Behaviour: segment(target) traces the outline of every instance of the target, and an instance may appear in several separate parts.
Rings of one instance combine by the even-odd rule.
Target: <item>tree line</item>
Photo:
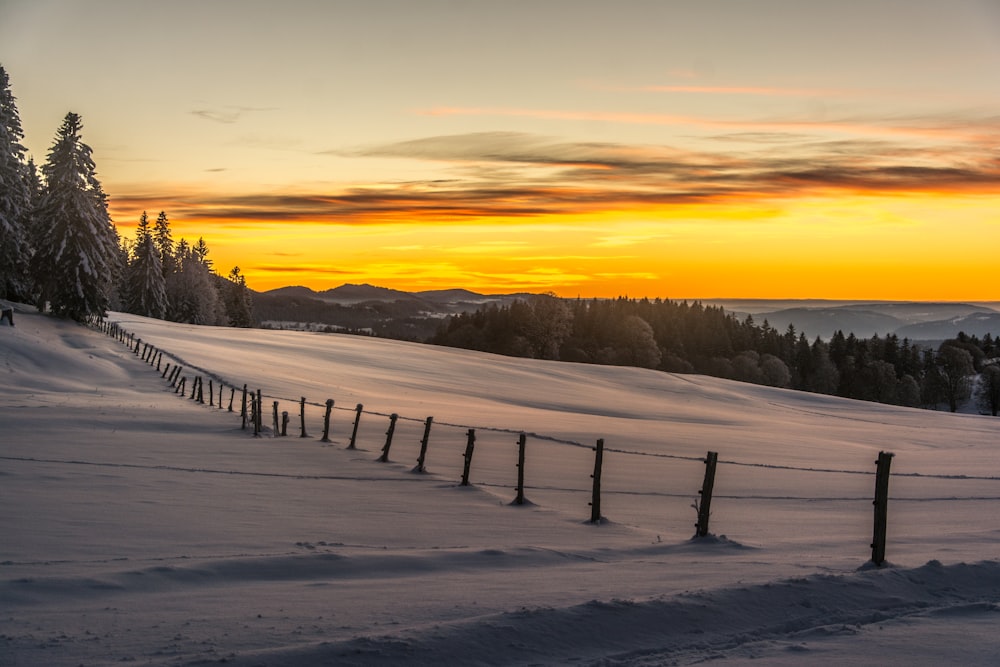
[[[980,411],[996,416],[1000,410],[1000,340],[988,335],[981,338],[962,334],[931,349],[891,334],[862,339],[839,331],[827,342],[818,337],[811,342],[791,325],[782,333],[765,322],[758,325],[751,316],[741,319],[719,307],[657,299],[566,300],[550,295],[540,295],[506,306],[492,305],[474,312],[450,316],[429,341],[435,344],[523,357],[639,367],[682,373],[697,373],[754,383],[912,407],[936,408],[943,405],[953,411],[974,394]]]
[[[238,266],[225,279],[215,274],[203,239],[192,245],[182,239],[174,245],[165,211],[151,226],[145,211],[138,223],[135,240],[122,239],[108,212],[108,199],[98,179],[91,149],[82,139],[82,118],[73,112],[66,114],[41,169],[27,156],[20,118],[5,69],[0,65],[0,298],[37,305],[39,310],[80,321],[105,314],[110,308],[180,322],[242,326],[253,325],[251,296]]]

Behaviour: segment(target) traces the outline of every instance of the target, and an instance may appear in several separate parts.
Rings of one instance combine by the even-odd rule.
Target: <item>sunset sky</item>
[[[414,290],[462,287],[482,292],[551,291],[563,296],[699,298],[811,298],[915,300],[999,300],[1000,288],[1000,0],[677,1],[424,1],[0,0],[0,62],[10,77],[31,155],[42,164],[66,112],[79,112],[118,230],[130,237],[142,211],[166,211],[176,238],[205,238],[220,274],[238,264],[255,290],[302,284],[320,290],[351,282]]]

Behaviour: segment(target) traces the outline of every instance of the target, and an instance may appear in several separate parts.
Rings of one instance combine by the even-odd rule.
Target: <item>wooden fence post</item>
[[[282,413],[281,436],[287,436],[287,427],[289,420],[289,416],[287,411],[283,411]]]
[[[254,413],[255,417],[255,434],[259,436],[263,429],[262,428],[262,391],[259,387],[256,393],[256,408]]]
[[[359,402],[356,406],[356,417],[354,421],[352,433],[347,449],[356,449],[356,441],[360,420],[363,410],[363,405]]]
[[[223,395],[224,385],[221,380],[219,386],[219,391],[218,408],[221,409],[223,408]]]
[[[430,416],[426,418],[423,436],[421,442],[420,452],[417,461],[417,466],[415,469],[416,472],[425,472],[425,460],[427,448],[428,447],[429,435],[434,417]]]
[[[275,436],[280,435],[279,426],[279,411],[278,409],[279,405],[279,401],[273,401],[273,432]]]
[[[604,439],[598,439],[595,448],[595,461],[594,472],[591,476],[593,480],[593,486],[591,506],[591,523],[599,523],[601,519],[601,480],[603,460],[604,444]]]
[[[300,421],[301,425],[300,432],[300,438],[304,438],[309,437],[306,432],[305,415],[305,408],[306,398],[301,396],[300,401]]]
[[[228,412],[234,412],[233,405],[235,394],[235,386],[234,386],[232,387],[231,388],[231,395],[229,401],[228,408]]]
[[[200,375],[198,380],[197,403],[204,404],[203,379]]]
[[[241,411],[241,419],[242,425],[241,427],[244,431],[246,428],[248,417],[247,390],[247,385],[245,383],[242,390]]]
[[[261,405],[260,390],[255,394],[251,394],[251,408],[254,433],[254,437],[261,437],[262,424],[261,411]]]
[[[214,407],[214,389],[213,382],[210,378],[209,385],[209,392],[208,390],[209,398],[209,406]]]
[[[895,454],[886,452],[880,452],[877,461],[875,497],[873,502],[874,508],[874,527],[872,547],[872,560],[877,566],[881,566],[885,560],[887,521],[888,487],[891,461]]]
[[[186,377],[182,377],[179,384],[175,390],[175,394],[179,394],[183,397],[185,393],[185,389]]]
[[[391,446],[396,423],[398,416],[396,413],[390,414],[390,422],[389,427],[386,433],[386,440],[381,455],[378,460],[380,462],[389,462],[389,453]]]
[[[331,413],[334,406],[334,399],[326,399],[326,407],[324,419],[324,426],[323,435],[320,442],[330,442],[329,437]]]
[[[524,503],[524,469],[526,442],[526,434],[522,432],[519,436],[518,445],[519,449],[517,466],[518,470],[518,480],[514,504],[521,505]]]
[[[469,429],[467,433],[467,444],[464,455],[464,462],[461,486],[469,486],[469,477],[471,462],[473,455],[475,443],[475,429]]]
[[[169,362],[168,361],[161,375],[161,378],[166,378],[171,368],[171,363]]]
[[[705,461],[706,467],[703,488],[699,491],[700,499],[698,506],[697,537],[706,537],[709,533],[709,523],[711,503],[718,456],[717,452],[708,451]]]

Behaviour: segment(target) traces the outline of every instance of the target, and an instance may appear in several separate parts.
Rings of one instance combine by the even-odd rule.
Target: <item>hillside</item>
[[[433,336],[442,320],[449,315],[464,312],[471,312],[490,304],[502,305],[511,303],[517,299],[528,299],[529,294],[484,295],[461,289],[428,291],[412,293],[369,285],[346,284],[320,293],[301,285],[253,293],[255,314],[266,328],[300,328],[301,324],[325,325],[334,330],[369,333],[382,337],[402,340],[423,341]]]
[[[888,302],[811,303],[793,304],[778,302],[783,308],[769,309],[770,302],[739,301],[719,303],[742,318],[751,313],[758,324],[766,320],[773,327],[783,332],[790,325],[811,340],[818,336],[828,341],[835,332],[854,333],[859,339],[892,334],[913,340],[938,341],[956,337],[960,332],[981,337],[987,334],[1000,335],[1000,312],[990,304],[911,302],[896,303]]]
[[[636,369],[532,361],[369,338],[180,325],[114,313],[112,320],[165,353],[160,362],[183,366],[188,388],[196,375],[236,397],[237,413],[180,396],[156,370],[123,344],[92,329],[20,312],[16,328],[0,327],[0,420],[5,424],[0,457],[0,598],[4,659],[13,664],[362,664],[746,664],[992,664],[1000,589],[1000,564],[995,559],[1000,471],[996,419],[905,409],[725,381]],[[873,459],[884,448],[894,452],[887,567],[866,566],[871,551]],[[254,437],[242,429],[237,407],[243,382],[293,417],[290,437]],[[720,452],[709,538],[691,540],[707,450]],[[605,438],[601,524],[589,524],[595,441]],[[525,505],[514,507],[518,434],[526,431]],[[477,432],[469,487],[458,486],[469,428]],[[425,474],[413,472],[427,416],[433,416]],[[330,443],[319,442],[326,398],[336,399]],[[399,414],[388,464],[375,462],[386,441],[390,413]],[[364,404],[356,450],[346,450],[357,403]],[[298,435],[300,397],[306,397],[306,438]]]
[[[524,293],[486,295],[460,289],[407,292],[369,285],[347,284],[320,292],[301,286],[285,287],[253,294],[258,317],[273,326],[284,323],[309,322],[352,330],[367,331],[383,337],[420,341],[433,335],[443,318],[457,313],[472,312],[490,304],[507,305],[518,299],[525,300],[533,295]],[[1000,304],[798,300],[706,299],[703,304],[720,306],[741,319],[751,314],[757,323],[767,322],[776,329],[783,332],[791,325],[810,340],[820,337],[828,341],[837,330],[864,338],[892,334],[913,340],[938,341],[956,337],[960,332],[981,337],[987,333],[1000,337]]]

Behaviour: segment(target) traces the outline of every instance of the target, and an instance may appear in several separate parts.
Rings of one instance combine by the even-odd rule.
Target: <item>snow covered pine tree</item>
[[[125,306],[128,312],[152,318],[164,319],[167,309],[167,298],[160,254],[149,226],[148,216],[144,210],[136,230],[136,239],[132,257],[127,272],[128,278],[124,287]]]
[[[66,115],[42,170],[46,181],[36,212],[38,234],[35,253],[31,263],[31,272],[37,287],[39,309],[44,310],[47,304],[55,314],[81,321],[92,315],[103,315],[108,307],[112,289],[119,272],[118,235],[109,215],[106,196],[96,176],[90,147],[82,142],[80,135],[82,124],[79,116],[71,112]]]
[[[27,222],[31,207],[31,191],[28,167],[25,161],[25,149],[22,144],[23,134],[15,99],[9,88],[9,80],[6,71],[0,65],[0,297],[18,301],[28,301],[30,294],[30,281],[26,279],[30,250],[27,229]]]

